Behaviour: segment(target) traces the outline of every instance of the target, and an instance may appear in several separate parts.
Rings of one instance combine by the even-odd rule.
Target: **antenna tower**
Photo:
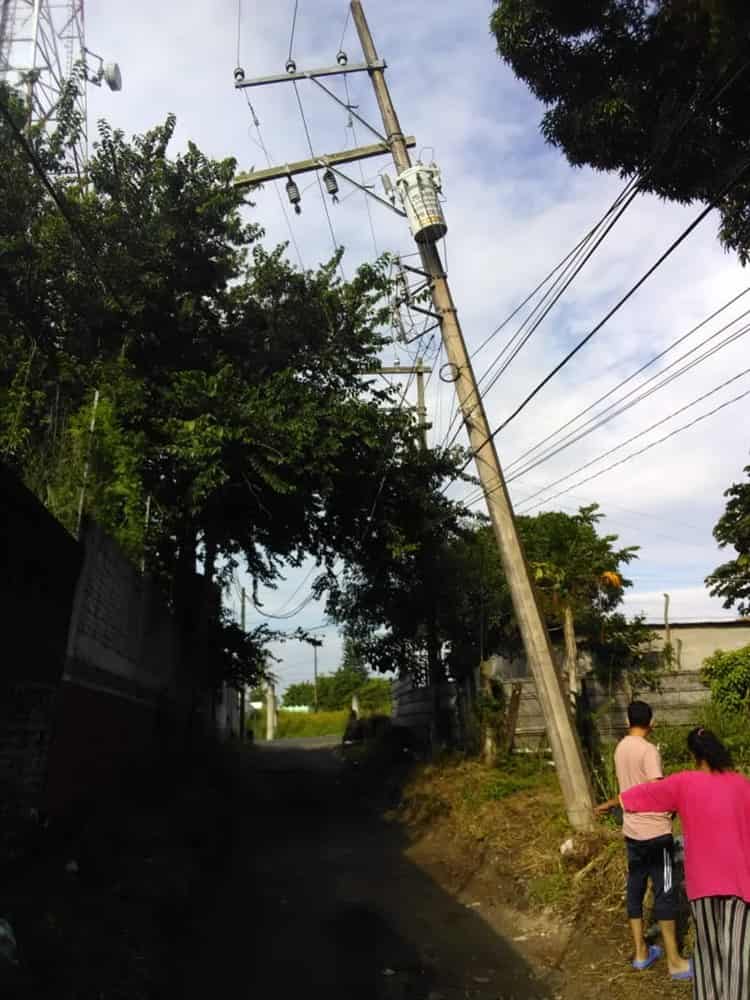
[[[84,17],[84,0],[0,0],[0,82],[5,82],[25,95],[31,124],[55,126],[65,86],[79,66],[83,83],[86,53]],[[75,103],[83,127],[80,139],[70,153],[72,170],[79,173],[85,165],[87,149],[87,121],[86,88],[84,84],[80,89]]]

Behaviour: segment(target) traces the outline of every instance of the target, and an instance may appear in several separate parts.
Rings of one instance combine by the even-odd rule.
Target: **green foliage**
[[[453,678],[465,677],[486,657],[496,652],[514,658],[523,650],[493,531],[479,520],[463,516],[459,508],[438,504],[419,517],[432,528],[409,551],[382,546],[363,547],[330,592],[328,610],[355,637],[369,665],[375,670],[395,670],[424,676],[427,672],[431,626],[444,656],[444,666]],[[622,670],[643,670],[642,645],[649,635],[640,620],[630,623],[615,611],[630,581],[622,575],[623,567],[636,558],[637,547],[616,547],[617,535],[599,535],[598,524],[603,516],[594,504],[572,515],[554,511],[516,519],[540,594],[548,626],[560,637],[565,606],[573,609],[577,637],[594,655],[598,672],[612,679]],[[435,504],[432,491],[420,503]]]
[[[322,674],[318,678],[318,708],[325,712],[350,709],[353,696],[358,694],[361,711],[390,713],[391,689],[389,680],[371,676],[361,659],[356,644],[350,639],[345,639],[342,665],[331,675]],[[313,706],[316,700],[313,682],[300,682],[289,686],[284,695],[283,702],[285,706]]]
[[[711,595],[724,598],[724,608],[732,608],[735,604],[740,615],[750,615],[750,465],[743,470],[748,477],[748,482],[733,484],[724,494],[729,499],[724,513],[714,528],[714,536],[722,549],[731,544],[737,552],[737,557],[721,565],[706,579]]]
[[[716,704],[710,704],[695,716],[693,723],[685,727],[658,726],[654,738],[660,749],[666,774],[694,766],[694,760],[687,746],[687,736],[693,725],[702,725],[714,732],[730,750],[735,766],[746,774],[750,772],[750,717],[745,709],[738,711],[727,710]]]
[[[725,712],[747,712],[750,705],[750,645],[740,649],[731,651],[717,651],[703,662],[702,679],[709,685],[713,703]]]
[[[746,71],[746,44],[750,29],[750,6],[734,0],[594,0],[497,0],[491,23],[500,55],[546,107],[540,126],[545,139],[562,150],[572,165],[617,172],[624,177],[638,177],[640,188],[681,203],[712,200],[750,156],[750,126],[745,112],[750,100],[750,77]],[[750,256],[750,183],[747,174],[721,202],[721,239],[726,247],[736,251],[744,265]]]
[[[348,556],[363,540],[408,550],[430,503],[410,509],[410,492],[424,468],[412,469],[419,442],[414,415],[394,405],[396,391],[363,381],[360,372],[377,366],[388,287],[385,260],[361,267],[349,283],[338,278],[338,258],[304,274],[284,261],[284,248],[264,250],[258,225],[245,220],[243,194],[234,187],[235,161],[210,159],[190,142],[183,153],[171,155],[175,117],[131,140],[101,121],[84,185],[65,175],[65,150],[77,128],[73,89],[66,93],[66,111],[55,134],[41,128],[30,136],[37,156],[56,181],[66,211],[62,214],[30,166],[13,128],[0,116],[0,455],[70,529],[75,526],[85,467],[88,462],[85,510],[162,584],[179,615],[196,614],[195,642],[190,646],[196,673],[208,686],[261,676],[260,632],[243,644],[227,622],[212,617],[214,581],[221,583],[242,562],[253,579],[255,600],[261,584],[273,586],[285,562],[297,564],[310,553],[329,571],[338,555]],[[0,99],[18,128],[24,128],[24,106],[2,87]],[[442,461],[420,494],[435,493],[456,464]],[[207,573],[201,609],[196,608],[193,580],[199,553]],[[94,390],[100,392],[95,430],[90,430]],[[387,472],[383,503],[372,505]],[[370,686],[365,695],[374,704],[380,695]]]

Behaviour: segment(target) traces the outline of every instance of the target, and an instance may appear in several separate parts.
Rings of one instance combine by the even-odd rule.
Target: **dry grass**
[[[518,904],[520,888],[526,906],[551,907],[569,916],[580,915],[597,922],[605,918],[621,920],[626,866],[621,834],[605,824],[590,834],[573,836],[573,851],[563,857],[559,848],[571,836],[555,774],[545,763],[513,763],[506,770],[490,769],[474,761],[453,759],[419,767],[404,789],[402,804],[395,815],[415,836],[438,835],[454,843],[457,855],[462,851],[476,859],[478,849],[500,879],[512,880],[513,903]]]

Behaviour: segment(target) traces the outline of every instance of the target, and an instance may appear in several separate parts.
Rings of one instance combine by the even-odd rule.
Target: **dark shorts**
[[[677,906],[673,869],[673,858],[674,844],[672,835],[646,840],[636,840],[626,837],[628,863],[627,904],[628,918],[633,919],[643,918],[643,903],[649,878],[652,882],[655,902],[654,907],[654,918],[658,921],[675,919]]]

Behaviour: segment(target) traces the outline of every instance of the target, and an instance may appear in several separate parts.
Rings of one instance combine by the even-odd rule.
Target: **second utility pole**
[[[516,527],[512,507],[447,280],[435,241],[418,243],[423,268],[430,280],[434,308],[439,317],[446,353],[456,377],[456,389],[511,594],[515,613],[543,713],[569,820],[574,829],[589,829],[593,822],[592,792],[582,751],[556,670],[549,641]],[[351,9],[381,114],[388,143],[399,175],[412,166],[409,153],[360,0],[352,0]]]

